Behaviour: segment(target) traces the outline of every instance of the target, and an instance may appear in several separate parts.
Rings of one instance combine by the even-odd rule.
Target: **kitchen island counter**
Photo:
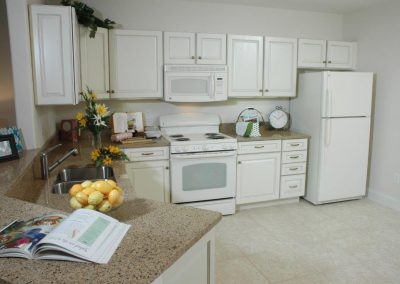
[[[121,221],[132,225],[115,253],[108,264],[104,265],[89,263],[80,263],[61,261],[42,261],[11,258],[0,258],[0,280],[16,283],[81,283],[85,282],[108,283],[150,283],[156,279],[172,265],[217,224],[222,216],[218,213],[199,209],[136,198],[124,171],[124,164],[116,162],[113,166],[115,171],[117,181],[127,192],[127,200],[118,208],[109,214]],[[80,155],[66,160],[64,164],[52,173],[49,182],[41,180],[38,176],[38,160],[34,157],[39,151],[27,152],[22,160],[11,161],[2,165],[2,178],[5,182],[1,188],[0,211],[0,226],[4,226],[16,219],[25,219],[51,212],[70,212],[67,195],[55,195],[50,192],[56,173],[62,168],[70,166],[83,166],[89,163],[89,153],[91,149],[86,145],[80,145]],[[73,145],[66,143],[54,155],[60,155]]]

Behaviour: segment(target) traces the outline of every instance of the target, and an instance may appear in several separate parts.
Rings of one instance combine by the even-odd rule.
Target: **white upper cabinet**
[[[185,33],[182,32],[164,32],[164,64],[226,64],[226,34],[221,34]]]
[[[283,38],[276,38],[266,37],[264,45],[264,96],[275,97],[296,97],[297,66],[297,39]]]
[[[263,37],[258,36],[228,35],[228,56],[229,78],[229,84],[228,97],[258,97],[262,96],[263,92]]]
[[[297,65],[297,40],[288,38],[279,38],[265,37],[265,43],[263,37],[257,36],[228,35],[228,55],[229,77],[229,97],[294,97],[296,93]]]
[[[164,64],[195,64],[196,60],[196,54],[195,47],[196,49],[195,40],[195,33],[188,33],[168,32],[164,32]]]
[[[110,38],[110,76],[111,98],[122,99],[142,99],[163,98],[162,82],[163,74],[162,68],[163,64],[162,55],[162,32],[154,31],[116,30],[111,30],[109,34]]]
[[[327,67],[333,69],[355,69],[356,65],[357,48],[357,44],[354,42],[329,41],[328,41],[327,50]]]
[[[108,30],[104,28],[98,28],[94,38],[89,38],[90,31],[88,28],[80,26],[80,31],[81,70],[81,79],[82,89],[85,90],[87,86],[96,93],[98,99],[110,99],[109,90],[109,62],[108,39]]]
[[[300,68],[318,68],[341,69],[356,69],[357,45],[355,42],[331,41],[322,40],[299,39],[298,66]]]
[[[197,64],[226,64],[226,34],[205,34],[197,33]]]
[[[79,32],[74,9],[70,7],[64,6],[30,5],[30,19],[31,39],[33,63],[33,74],[35,86],[35,101],[37,105],[58,105],[77,104],[80,89],[79,72]]]

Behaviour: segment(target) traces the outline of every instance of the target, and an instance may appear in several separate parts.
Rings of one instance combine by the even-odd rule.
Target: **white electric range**
[[[218,211],[225,215],[231,214],[235,214],[236,176],[237,142],[235,138],[219,133],[220,120],[219,115],[194,113],[183,113],[185,114],[166,115],[160,117],[160,125],[163,135],[170,143],[171,202],[179,204],[183,204],[211,210]]]

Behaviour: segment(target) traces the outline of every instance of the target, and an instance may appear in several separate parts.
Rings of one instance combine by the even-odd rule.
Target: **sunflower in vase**
[[[91,154],[91,158],[93,162],[95,162],[96,166],[107,165],[105,166],[111,165],[113,161],[118,160],[129,160],[125,153],[121,151],[119,147],[111,145],[107,146],[109,147],[104,147],[98,148],[92,151]]]
[[[88,129],[92,133],[93,139],[92,143],[94,147],[101,147],[101,133],[104,129],[108,128],[108,124],[111,118],[112,114],[109,110],[109,108],[104,104],[97,103],[96,99],[96,94],[92,90],[87,87],[87,91],[80,93],[85,103],[86,107],[84,112],[78,112],[76,116],[79,126],[79,130]]]

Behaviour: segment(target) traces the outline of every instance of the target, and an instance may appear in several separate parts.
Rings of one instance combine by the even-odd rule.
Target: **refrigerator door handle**
[[[325,111],[326,117],[331,117],[332,115],[332,94],[327,88],[326,93]]]
[[[330,145],[331,139],[331,126],[332,120],[330,119],[326,119],[325,122],[325,138],[324,136],[325,143],[325,147],[328,147]]]

